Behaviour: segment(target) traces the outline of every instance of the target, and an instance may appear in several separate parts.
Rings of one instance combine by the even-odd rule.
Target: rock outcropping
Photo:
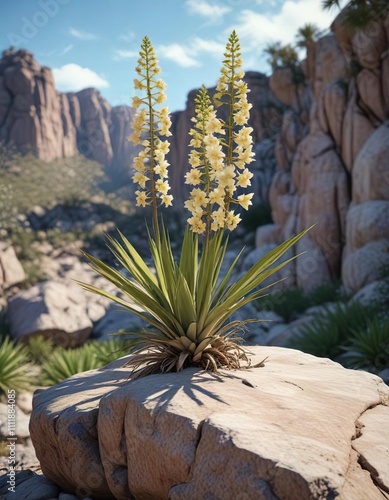
[[[120,106],[112,108],[96,89],[86,89],[79,92],[66,94],[57,92],[50,68],[40,66],[34,58],[32,53],[25,50],[5,50],[0,61],[0,142],[11,145],[22,153],[30,153],[47,162],[57,158],[70,157],[80,153],[108,167],[112,167],[113,173],[128,176],[133,150],[128,141],[129,131],[134,111],[128,106]]]
[[[389,473],[387,457],[389,452],[389,388],[376,376],[363,372],[347,370],[334,362],[287,349],[269,347],[254,348],[254,364],[269,356],[264,367],[232,372],[218,376],[191,368],[180,373],[158,374],[129,382],[123,357],[102,369],[79,374],[52,388],[35,393],[30,426],[31,437],[45,477],[79,497],[90,496],[96,499],[158,498],[273,499],[313,499],[338,497],[349,500],[382,499],[389,491]]]
[[[302,68],[305,72],[305,82],[296,83],[291,68],[278,68],[270,78],[270,87],[276,97],[289,108],[283,116],[282,127],[277,139],[275,151],[277,170],[272,180],[269,197],[275,226],[272,230],[274,244],[315,223],[309,235],[297,245],[296,252],[307,251],[306,255],[296,260],[294,283],[308,291],[325,282],[341,279],[348,291],[355,292],[378,278],[382,264],[389,261],[389,165],[387,160],[389,152],[389,101],[385,98],[389,84],[389,19],[379,19],[364,32],[353,31],[341,22],[345,13],[341,13],[332,25],[332,33],[323,37],[309,47],[306,61]],[[261,242],[263,230],[269,236],[271,230],[267,227],[258,231],[257,239]]]

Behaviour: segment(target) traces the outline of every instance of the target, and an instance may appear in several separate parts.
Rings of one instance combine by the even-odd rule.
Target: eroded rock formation
[[[308,251],[295,262],[295,284],[309,290],[325,282],[342,278],[348,291],[355,292],[378,277],[382,263],[389,259],[389,220],[387,210],[389,202],[388,168],[389,120],[389,103],[385,96],[389,87],[388,61],[389,57],[388,19],[379,19],[364,32],[353,31],[342,23],[342,12],[332,25],[332,33],[323,37],[309,48],[307,58],[310,63],[302,66],[305,71],[305,82],[297,82],[290,68],[277,69],[270,78],[270,87],[278,99],[290,108],[283,116],[281,131],[277,138],[275,152],[277,170],[271,185],[269,198],[275,225],[274,232],[276,243],[305,227],[315,224],[309,235],[297,245],[296,252]],[[257,240],[262,241],[261,231],[269,232],[269,228],[259,228]]]
[[[57,92],[51,70],[46,67],[41,67],[35,60],[32,53],[25,50],[5,50],[0,61],[0,140],[6,144],[11,144],[21,153],[30,153],[47,162],[57,158],[70,157],[80,153],[107,166],[112,167],[113,173],[128,176],[133,150],[128,143],[128,139],[133,110],[128,106],[120,106],[112,108],[96,89],[86,89],[79,92],[66,94]]]

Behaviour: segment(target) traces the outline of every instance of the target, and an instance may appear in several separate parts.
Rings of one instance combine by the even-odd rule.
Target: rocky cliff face
[[[105,101],[96,89],[86,89],[76,93],[63,94],[56,91],[52,73],[50,69],[39,65],[34,59],[33,54],[25,50],[11,51],[3,51],[3,56],[0,62],[0,140],[6,144],[11,144],[21,153],[30,153],[47,162],[57,158],[70,157],[80,153],[103,164],[112,167],[114,174],[122,174],[128,171],[133,151],[127,140],[132,119],[132,109],[126,105],[113,108]]]
[[[283,117],[281,130],[277,138],[275,151],[277,170],[272,180],[269,197],[275,225],[273,234],[278,236],[278,242],[305,227],[316,224],[308,236],[298,245],[297,252],[308,251],[295,262],[295,284],[308,290],[328,281],[341,278],[347,289],[353,293],[377,278],[380,266],[389,256],[389,101],[388,97],[389,79],[389,19],[379,19],[364,32],[353,32],[342,23],[342,12],[332,25],[332,33],[322,38],[309,49],[307,60],[304,64],[305,80],[296,84],[292,70],[285,68],[276,70],[270,78],[270,88],[278,99],[289,108]],[[269,233],[269,228],[260,228],[259,232]]]

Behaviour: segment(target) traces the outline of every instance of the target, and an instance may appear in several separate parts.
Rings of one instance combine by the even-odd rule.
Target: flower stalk
[[[261,283],[294,259],[282,260],[283,256],[307,231],[291,238],[270,252],[253,265],[244,275],[232,281],[231,277],[241,254],[237,256],[225,274],[220,276],[227,245],[224,233],[235,229],[241,219],[234,207],[250,208],[253,193],[236,195],[237,189],[250,187],[253,175],[247,167],[253,160],[251,129],[248,125],[250,105],[247,99],[248,89],[243,79],[241,52],[237,35],[233,31],[227,44],[221,73],[213,103],[206,89],[203,85],[195,99],[195,111],[190,132],[190,168],[184,179],[192,188],[184,207],[190,212],[178,262],[173,254],[168,232],[158,221],[158,206],[171,206],[173,197],[169,194],[168,163],[165,157],[169,150],[170,122],[168,108],[159,106],[165,101],[165,83],[157,76],[160,72],[154,49],[147,37],[143,38],[134,86],[144,95],[134,97],[132,102],[137,111],[133,123],[133,132],[130,139],[142,148],[135,158],[133,181],[140,187],[136,191],[136,204],[143,207],[151,205],[153,217],[153,235],[149,235],[149,244],[153,262],[153,271],[149,268],[127,238],[120,233],[120,240],[108,238],[110,249],[125,272],[119,271],[89,254],[84,254],[98,273],[114,284],[121,294],[112,294],[88,284],[80,283],[85,289],[111,299],[125,309],[145,321],[150,326],[135,337],[137,349],[126,363],[134,369],[133,376],[142,376],[158,372],[179,371],[189,366],[215,371],[221,368],[238,369],[243,361],[249,363],[248,353],[239,343],[238,333],[248,321],[231,320],[231,316],[244,305],[261,297],[268,286],[261,288]],[[216,111],[223,106],[228,106],[227,120],[219,119]],[[199,235],[204,235],[204,243],[200,252],[198,241]]]

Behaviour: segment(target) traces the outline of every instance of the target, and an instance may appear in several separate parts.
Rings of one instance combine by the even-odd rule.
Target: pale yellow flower
[[[164,195],[166,195],[170,188],[169,183],[166,181],[161,180],[163,179],[158,179],[155,184],[155,187],[158,192]]]
[[[234,179],[236,175],[234,166],[232,165],[228,165],[230,166],[226,166],[223,170],[218,171],[216,174],[216,178],[220,187],[223,188],[229,192],[232,193],[234,192],[236,188]]]
[[[201,159],[200,154],[196,151],[192,151],[189,156],[189,162],[192,167],[195,168],[199,167],[201,164]]]
[[[223,188],[218,187],[210,192],[209,195],[209,199],[210,203],[219,205],[224,208],[224,204],[225,192]]]
[[[239,215],[234,213],[234,211],[229,211],[226,218],[225,224],[227,228],[229,231],[233,231],[237,226],[239,223],[241,219]]]
[[[205,232],[206,226],[205,222],[202,221],[202,219],[196,216],[192,216],[194,217],[189,218],[187,222],[191,225],[192,231],[195,233],[202,234]]]
[[[240,206],[241,206],[246,210],[248,210],[249,206],[252,205],[252,201],[251,200],[253,196],[253,193],[248,193],[250,194],[243,194],[238,196],[237,199],[238,202]]]
[[[221,207],[216,211],[212,212],[211,216],[212,218],[211,230],[216,231],[220,229],[223,229],[225,224],[225,212],[223,207]]]
[[[247,168],[245,169],[244,169],[242,173],[238,175],[237,180],[237,186],[245,188],[251,185],[250,179],[253,177],[253,173],[251,173]]]
[[[185,183],[188,184],[195,186],[201,183],[201,174],[202,174],[200,170],[192,168],[190,171],[185,174]]]
[[[191,191],[191,198],[196,206],[206,206],[208,202],[208,199],[206,193],[199,188],[196,188]]]
[[[143,103],[142,99],[140,99],[140,98],[136,96],[132,98],[132,107],[137,108]]]
[[[161,200],[162,203],[167,207],[172,205],[173,196],[171,195],[162,195]]]
[[[154,166],[154,173],[158,175],[163,179],[168,177],[168,173],[167,168],[169,165],[169,164],[166,160],[162,160]]]
[[[140,172],[136,172],[133,176],[132,178],[135,183],[139,184],[140,187],[144,189],[145,189],[146,182],[150,179],[142,173]]]
[[[146,192],[141,191],[137,190],[136,192],[135,190],[136,198],[136,205],[139,206],[145,207],[148,203],[148,198]]]

